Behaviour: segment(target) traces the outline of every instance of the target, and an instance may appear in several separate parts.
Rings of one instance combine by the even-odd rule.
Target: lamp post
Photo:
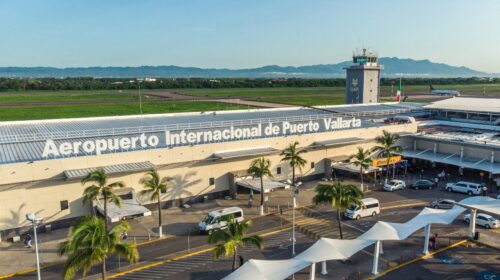
[[[35,247],[36,258],[37,274],[37,279],[40,280],[41,280],[40,265],[39,254],[38,250],[37,231],[37,225],[41,223],[43,219],[44,218],[36,217],[33,213],[30,213],[26,214],[26,220],[27,220],[33,224],[34,235]]]

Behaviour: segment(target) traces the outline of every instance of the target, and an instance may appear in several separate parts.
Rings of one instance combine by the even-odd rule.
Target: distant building
[[[364,49],[363,50],[362,54],[353,54],[353,64],[346,68],[346,94],[345,103],[348,104],[371,103],[377,103],[380,89],[379,85],[381,65],[378,64],[378,56]]]

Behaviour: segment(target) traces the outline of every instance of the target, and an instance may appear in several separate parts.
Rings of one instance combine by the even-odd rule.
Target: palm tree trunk
[[[389,164],[390,160],[390,156],[388,156],[388,158],[386,166],[386,180],[384,181],[388,182],[390,169]]]
[[[106,275],[106,260],[104,259],[102,263],[102,271],[101,276],[102,274],[102,280],[106,280],[107,276]]]
[[[363,179],[364,181],[363,176],[363,169],[361,166],[360,170],[361,186],[361,191],[364,192],[364,183]]]
[[[260,215],[263,215],[264,213],[264,189],[263,182],[263,178],[261,175],[260,179],[261,187],[261,194],[260,211]]]
[[[104,196],[104,212],[105,228],[105,232],[107,235],[108,231],[108,225],[107,208],[107,196],[106,194],[102,195]]]
[[[236,261],[237,249],[235,249],[235,251],[233,255],[233,258],[232,271],[235,271],[236,269]]]
[[[162,221],[161,208],[161,204],[160,195],[158,195],[158,217],[159,237],[162,237]]]
[[[341,221],[341,216],[340,211],[337,207],[338,221],[339,231],[340,235],[340,239],[343,239],[343,235]]]

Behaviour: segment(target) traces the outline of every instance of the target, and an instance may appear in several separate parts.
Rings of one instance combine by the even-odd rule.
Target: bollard
[[[151,235],[152,234],[148,233],[148,240],[151,240]]]
[[[190,233],[188,230],[188,236],[187,240],[188,244],[188,252],[190,252]]]
[[[135,235],[134,238],[134,244],[137,244]]]

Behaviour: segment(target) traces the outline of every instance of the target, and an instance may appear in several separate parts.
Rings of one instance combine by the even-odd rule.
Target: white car
[[[480,195],[482,190],[482,186],[480,184],[462,181],[455,183],[448,183],[446,186],[446,191],[451,192],[459,192],[468,194],[469,196],[476,195]]]
[[[404,181],[400,180],[394,180],[396,179],[392,180],[391,180],[384,185],[384,190],[388,191],[392,191],[391,192],[396,190],[405,189],[406,187],[406,185]]]
[[[476,225],[479,225],[484,227],[488,229],[492,228],[496,228],[500,227],[500,221],[497,219],[487,214],[481,213],[476,215]],[[464,221],[468,223],[470,223],[471,216],[470,214],[466,214],[465,216],[464,214]]]

